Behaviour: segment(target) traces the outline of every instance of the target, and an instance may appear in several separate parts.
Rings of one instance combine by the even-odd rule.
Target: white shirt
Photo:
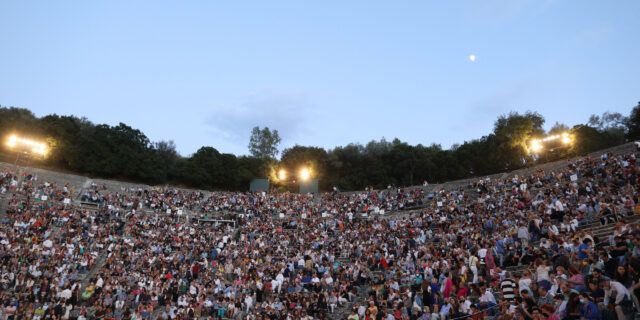
[[[470,314],[471,312],[470,306],[473,304],[468,300],[465,300],[461,305],[462,312]]]
[[[496,303],[496,301],[494,295],[488,290],[487,289],[481,297],[480,296],[480,301],[483,302],[489,302]]]
[[[530,287],[532,280],[528,278],[524,279],[520,279],[518,282],[518,284],[520,292],[524,290],[527,290],[531,295],[532,293]]]
[[[608,306],[610,298],[611,297],[612,291],[616,290],[616,294],[615,305],[619,304],[623,301],[625,297],[628,298],[630,297],[630,294],[626,287],[620,283],[614,280],[610,281],[610,288],[607,290],[605,290],[604,304]]]
[[[70,289],[66,289],[58,293],[58,297],[68,299],[70,299],[72,295],[72,293]]]

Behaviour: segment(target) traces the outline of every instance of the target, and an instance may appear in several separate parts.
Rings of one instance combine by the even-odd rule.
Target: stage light
[[[26,139],[21,138],[14,136],[10,136],[9,140],[8,140],[7,144],[10,148],[14,148],[18,145],[22,145],[26,147],[32,151],[34,153],[38,153],[43,155],[47,152],[47,147],[45,143],[42,143]]]
[[[310,173],[308,169],[307,168],[303,168],[300,172],[300,177],[302,180],[306,180],[310,177]]]
[[[285,180],[286,178],[286,171],[282,169],[279,172],[279,179],[281,180]]]
[[[536,152],[540,151],[543,147],[540,142],[542,141],[538,140],[533,140],[531,144],[531,149],[535,152]]]
[[[18,139],[14,136],[11,136],[9,139],[8,143],[7,143],[9,147],[14,147],[16,144],[16,140]]]
[[[564,132],[562,133],[548,136],[541,139],[535,139],[531,141],[530,146],[530,150],[537,153],[542,151],[541,150],[546,147],[544,145],[550,142],[551,144],[547,146],[548,151],[552,151],[558,148],[558,142],[566,146],[570,145],[573,141],[569,132]]]

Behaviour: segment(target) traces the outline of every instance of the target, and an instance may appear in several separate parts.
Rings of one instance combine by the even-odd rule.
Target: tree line
[[[276,187],[291,181],[280,181],[277,173],[281,168],[293,173],[302,168],[308,168],[314,178],[319,179],[321,190],[328,190],[335,186],[342,190],[362,190],[366,185],[382,189],[388,185],[407,186],[431,182],[441,182],[514,170],[570,156],[580,155],[640,138],[640,101],[627,116],[606,112],[601,115],[592,115],[587,123],[570,127],[557,122],[547,133],[543,128],[545,118],[536,112],[518,113],[514,112],[500,116],[495,122],[493,131],[486,136],[444,149],[439,144],[411,145],[398,139],[373,141],[366,144],[353,143],[328,150],[312,146],[295,146],[283,150],[278,161],[278,146],[281,140],[276,129],[253,127],[249,146],[250,156],[240,156],[221,152],[212,147],[205,146],[188,156],[180,156],[173,141],[151,142],[144,133],[123,123],[114,126],[93,123],[85,118],[52,114],[38,118],[29,109],[0,106],[0,132],[5,136],[12,134],[45,140],[49,148],[46,157],[35,164],[103,178],[120,179],[151,184],[170,184],[214,190],[246,190],[251,179],[268,177]],[[570,135],[572,143],[564,147],[560,145],[535,154],[531,149],[531,140],[565,132]],[[0,147],[4,154],[12,152],[5,142]]]

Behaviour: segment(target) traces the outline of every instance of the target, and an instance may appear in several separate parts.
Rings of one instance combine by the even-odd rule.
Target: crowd
[[[0,184],[9,204],[0,224],[0,259],[2,263],[0,319],[328,319],[485,319],[565,320],[631,319],[639,306],[637,299],[640,287],[640,226],[638,222],[638,165],[634,153],[576,160],[554,171],[537,171],[501,179],[484,178],[452,190],[439,190],[427,195],[423,189],[407,190],[392,188],[347,194],[333,193],[312,194],[215,192],[206,197],[201,193],[161,187],[156,189],[124,188],[115,193],[96,186],[81,192],[82,200],[101,204],[98,208],[88,209],[66,200],[74,196],[76,187],[24,178],[20,184],[11,171],[2,171]],[[202,222],[223,214],[234,214],[240,224]],[[610,236],[591,231],[584,226],[610,226]],[[177,214],[179,210],[194,212],[197,219],[186,221]]]
[[[420,189],[409,191],[402,189],[395,190],[390,186],[385,190],[374,190],[345,194],[330,193],[314,194],[272,193],[259,192],[249,193],[214,192],[203,204],[199,213],[201,217],[209,217],[214,216],[218,213],[229,212],[244,214],[264,216],[280,216],[298,218],[304,215],[308,217],[322,216],[322,214],[346,216],[351,218],[360,213],[377,213],[381,211],[398,211],[423,206],[426,200],[424,190]]]
[[[109,206],[126,210],[146,209],[150,211],[174,214],[179,210],[193,210],[199,206],[205,195],[201,192],[188,192],[181,190],[167,187],[163,188],[158,187],[153,189],[144,189],[140,187],[131,187],[129,188],[121,187],[120,192],[109,192],[104,184],[101,188],[98,184],[92,183],[90,188],[84,191],[81,196],[81,201],[90,202],[94,203],[100,206]]]

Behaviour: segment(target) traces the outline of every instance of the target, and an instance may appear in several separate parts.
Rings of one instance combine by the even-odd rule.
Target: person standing
[[[477,265],[479,260],[475,253],[475,248],[471,253],[471,254],[468,260],[469,267],[472,272],[473,276],[472,283],[476,284],[478,280],[478,270]]]
[[[529,232],[527,228],[524,224],[521,224],[518,230],[517,235],[518,238],[521,244],[521,248],[525,248],[527,247],[529,242],[530,236]]]

